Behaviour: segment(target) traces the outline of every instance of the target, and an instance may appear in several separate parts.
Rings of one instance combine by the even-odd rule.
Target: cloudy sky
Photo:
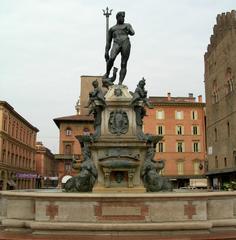
[[[16,111],[40,130],[37,141],[41,141],[54,153],[58,153],[58,140],[59,132],[57,126],[53,123],[53,118],[76,114],[74,107],[79,97],[80,91],[80,75],[101,75],[105,73],[104,49],[105,45],[105,18],[102,12],[107,6],[114,10],[110,20],[110,26],[115,24],[115,12],[122,10],[126,11],[126,22],[131,23],[136,33],[131,39],[132,45],[131,53],[128,65],[128,71],[124,84],[128,86],[129,90],[133,91],[138,81],[144,76],[147,80],[147,86],[148,94],[152,96],[163,96],[170,92],[174,96],[186,96],[190,93],[204,96],[204,56],[217,14],[235,9],[235,0],[137,0],[133,1],[121,0],[10,0],[0,0],[0,100],[6,101],[14,107]],[[115,64],[119,68],[119,57]]]

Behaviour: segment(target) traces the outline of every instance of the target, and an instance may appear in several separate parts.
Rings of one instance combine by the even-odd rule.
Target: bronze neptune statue
[[[107,40],[105,50],[105,57],[107,64],[106,68],[106,72],[103,79],[109,79],[109,75],[112,67],[116,58],[119,53],[121,54],[121,67],[119,75],[119,85],[122,85],[124,79],[126,75],[127,69],[127,63],[129,58],[131,45],[130,42],[128,35],[132,35],[131,36],[135,34],[135,33],[132,27],[129,23],[124,23],[125,13],[126,12],[118,12],[116,16],[117,22],[117,24],[110,28],[108,32]],[[113,45],[111,50],[110,52],[111,45],[113,39]]]

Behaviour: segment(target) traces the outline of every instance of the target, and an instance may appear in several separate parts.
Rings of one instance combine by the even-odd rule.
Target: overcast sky
[[[54,153],[59,153],[59,131],[52,118],[75,114],[75,105],[80,93],[80,75],[103,75],[105,71],[104,49],[105,45],[105,17],[102,12],[107,6],[114,10],[110,20],[110,26],[116,23],[115,14],[122,9],[126,12],[126,22],[131,23],[136,33],[135,36],[130,37],[132,46],[127,75],[123,83],[128,86],[130,91],[134,91],[138,81],[144,76],[147,80],[147,88],[149,96],[164,96],[169,92],[174,96],[186,96],[191,92],[195,96],[204,95],[204,56],[217,14],[235,9],[236,0],[137,0],[133,1],[121,0],[28,0],[0,0],[0,99],[8,102],[21,115],[40,130],[36,140],[40,141]],[[115,64],[118,68],[121,60],[117,58]]]

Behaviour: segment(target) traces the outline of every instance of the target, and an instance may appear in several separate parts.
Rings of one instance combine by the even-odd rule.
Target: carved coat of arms
[[[110,114],[108,125],[109,131],[113,134],[119,135],[127,133],[129,125],[128,117],[126,112],[119,109],[120,110],[112,111]]]

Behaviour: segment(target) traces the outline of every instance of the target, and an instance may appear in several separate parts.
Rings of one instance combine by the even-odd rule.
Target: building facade
[[[157,149],[156,160],[163,159],[166,165],[162,174],[172,179],[174,187],[185,187],[185,186],[201,184],[200,180],[204,180],[202,185],[206,186],[206,178],[203,179],[205,163],[205,115],[204,108],[205,106],[200,95],[197,103],[191,93],[188,97],[181,97],[175,98],[168,94],[168,97],[150,97],[150,101],[156,107],[153,109],[147,109],[147,115],[144,119],[144,132],[154,134],[163,135],[163,140],[157,144]],[[60,140],[59,153],[55,157],[58,164],[59,181],[60,183],[65,176],[77,174],[72,168],[72,162],[76,160],[81,162],[81,151],[79,142],[74,136],[93,132],[93,116],[87,116],[88,109],[85,107],[88,103],[89,92],[92,91],[92,83],[96,78],[101,83],[101,77],[95,76],[81,76],[81,94],[79,104],[77,103],[76,108],[77,114],[54,119],[54,121],[58,127],[60,132]]]
[[[203,175],[204,175],[205,157],[205,116],[204,109],[205,105],[202,101],[202,97],[198,96],[198,103],[191,93],[188,97],[172,97],[169,92],[167,97],[150,97],[149,101],[154,105],[154,109],[147,109],[147,115],[144,119],[144,132],[163,136],[163,139],[156,145],[156,153],[155,160],[165,160],[165,167],[162,173],[166,177],[170,178],[175,188],[191,186],[196,186],[205,182]]]
[[[36,136],[38,131],[38,129],[31,124],[20,115],[14,109],[11,105],[4,101],[0,101],[0,190],[13,189],[27,189],[35,187],[36,172],[35,151]]]
[[[236,72],[236,10],[218,15],[217,18],[217,22],[213,29],[213,33],[210,39],[210,43],[207,48],[204,58],[205,62],[205,82],[206,104],[206,123],[207,145],[207,153],[208,169],[207,174],[209,177],[211,185],[216,188],[220,188],[225,182],[229,182],[236,179],[236,139],[235,135],[236,127],[236,92],[235,88],[236,84],[235,76]]]
[[[36,183],[36,188],[43,188],[56,187],[58,183],[58,179],[57,172],[56,164],[54,156],[54,154],[40,142],[36,142],[36,153],[35,157],[36,163],[36,170],[37,174]]]
[[[57,167],[57,171],[59,179],[59,183],[63,182],[62,179],[66,176],[73,176],[77,174],[77,171],[72,168],[73,161],[81,162],[81,149],[79,141],[76,138],[77,135],[85,135],[89,134],[93,132],[93,117],[85,115],[79,115],[75,115],[62,117],[54,119],[55,123],[59,129],[60,134],[59,135],[59,154],[56,154],[55,157]]]

